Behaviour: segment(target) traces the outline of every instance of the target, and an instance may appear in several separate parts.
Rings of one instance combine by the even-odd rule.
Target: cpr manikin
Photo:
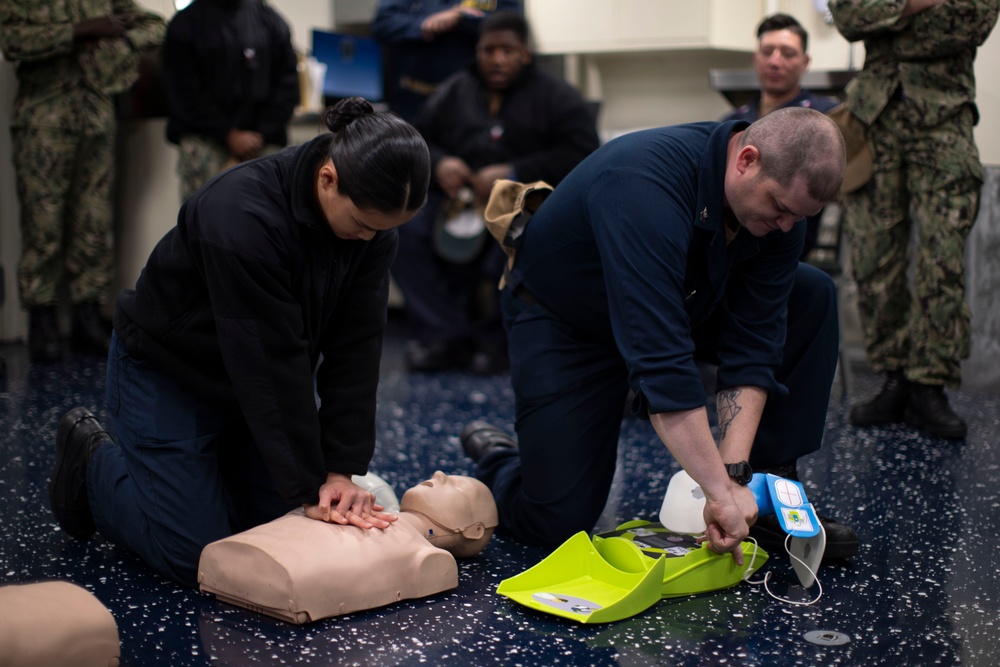
[[[96,597],[81,586],[63,580],[18,585],[0,586],[0,665],[7,667],[117,667],[120,654],[118,628],[112,615]]]
[[[384,530],[364,530],[354,526],[323,522],[305,517],[300,508],[273,521],[205,546],[200,559],[198,580],[202,590],[214,594],[220,600],[295,623],[303,623],[381,606],[403,599],[421,598],[454,588],[459,584],[456,558],[476,555],[486,546],[497,524],[497,510],[491,493],[485,485],[472,477],[447,475],[439,470],[428,480],[406,491],[400,504],[399,519]]]

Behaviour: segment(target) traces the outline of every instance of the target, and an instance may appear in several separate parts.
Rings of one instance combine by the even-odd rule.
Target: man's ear
[[[748,169],[755,165],[759,166],[760,154],[759,150],[754,145],[748,145],[739,150],[736,160],[736,170],[741,174],[745,174]]]

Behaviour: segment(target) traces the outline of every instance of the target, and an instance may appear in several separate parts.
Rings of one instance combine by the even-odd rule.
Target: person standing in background
[[[997,21],[999,0],[889,0],[880,4],[856,0],[831,0],[829,7],[839,32],[850,41],[864,40],[866,58],[863,70],[848,84],[846,102],[852,113],[866,125],[874,157],[874,172],[868,184],[844,198],[844,216],[851,243],[853,274],[858,286],[858,305],[869,362],[875,371],[887,373],[879,394],[851,409],[850,423],[862,426],[901,422],[940,438],[959,439],[966,437],[967,423],[951,407],[943,388],[960,386],[961,360],[968,357],[970,340],[970,310],[965,301],[965,243],[977,215],[983,173],[972,129],[979,119],[975,99],[974,61],[977,47],[985,41]],[[908,283],[912,226],[916,226],[913,292]]]
[[[300,97],[296,55],[292,46],[289,27],[283,18],[263,0],[196,0],[170,20],[163,56],[164,75],[170,111],[167,127],[167,139],[180,147],[178,166],[183,201],[219,172],[234,164],[276,151],[288,143],[287,128]]]
[[[787,14],[778,13],[766,17],[757,27],[758,48],[754,55],[754,67],[761,90],[750,103],[742,105],[721,120],[743,120],[751,122],[779,108],[795,106],[815,109],[826,114],[838,104],[837,100],[813,94],[802,87],[801,80],[807,70],[811,59],[807,52],[808,34],[799,21]],[[815,245],[822,216],[822,212],[806,218],[806,235],[801,259],[805,259]]]
[[[21,219],[22,252],[18,270],[20,300],[29,313],[29,350],[32,361],[53,362],[61,356],[57,310],[64,289],[72,306],[71,345],[80,352],[107,355],[111,325],[100,315],[113,274],[113,207],[116,120],[113,96],[129,89],[138,79],[139,50],[157,46],[165,35],[165,23],[160,16],[140,9],[132,0],[0,0],[0,42],[5,58],[15,64],[18,87],[11,120],[12,151]]]
[[[494,287],[502,275],[505,256],[500,246],[492,242],[482,222],[469,250],[457,253],[443,248],[441,222],[457,206],[460,210],[465,201],[482,212],[495,182],[501,179],[529,182],[543,180],[554,186],[599,145],[594,113],[580,93],[566,81],[534,68],[527,21],[519,13],[497,12],[485,20],[476,50],[476,62],[445,81],[420,112],[414,124],[428,142],[435,179],[426,204],[410,224],[400,230],[400,252],[391,270],[404,296],[405,313],[411,336],[405,351],[407,367],[414,371],[441,371],[463,366],[480,375],[508,370],[507,342],[497,300],[478,299],[484,280]]]
[[[445,79],[473,62],[482,19],[497,11],[522,12],[521,0],[426,0],[420,3],[407,0],[380,0],[371,28],[372,34],[390,50],[388,102],[392,110],[410,122],[414,120],[421,106]]]

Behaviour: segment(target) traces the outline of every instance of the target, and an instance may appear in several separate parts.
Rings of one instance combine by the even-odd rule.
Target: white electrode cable
[[[810,606],[816,604],[821,598],[823,594],[823,589],[817,571],[813,571],[806,563],[796,556],[791,553],[790,546],[791,534],[786,536],[784,546],[789,558],[793,559],[802,565],[813,577],[818,588],[818,592],[815,598],[805,602],[792,600],[778,596],[771,591],[768,583],[772,573],[768,571],[761,580],[752,580],[749,578],[753,572],[753,565],[755,561],[758,547],[756,539],[752,537],[747,538],[754,543],[754,552],[751,562],[746,571],[747,573],[743,579],[748,583],[754,585],[759,585],[763,584],[765,591],[773,598],[777,600],[792,605],[799,606]]]

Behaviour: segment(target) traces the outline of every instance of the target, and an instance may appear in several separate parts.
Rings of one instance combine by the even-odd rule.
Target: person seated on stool
[[[429,479],[413,487],[403,495],[397,521],[382,531],[367,531],[356,526],[328,524],[310,520],[300,508],[272,521],[205,546],[198,566],[201,590],[215,594],[219,599],[299,624],[377,607],[404,599],[423,598],[458,586],[458,571],[455,557],[473,557],[487,546],[497,522],[496,506],[488,487],[472,477],[447,475],[439,470]]]
[[[481,225],[468,256],[445,258],[435,249],[441,221],[452,202],[464,190],[480,212],[498,179],[543,180],[554,186],[599,144],[594,114],[577,90],[564,81],[535,69],[528,43],[528,25],[522,15],[500,11],[483,21],[474,65],[448,79],[426,103],[414,124],[429,142],[434,178],[427,204],[400,233],[400,250],[391,272],[404,297],[405,314],[412,338],[406,345],[406,364],[413,371],[435,371],[467,366],[474,372],[493,373],[507,369],[506,339],[495,298],[483,314],[476,312],[484,280],[495,286],[502,273],[504,255]]]
[[[60,526],[73,537],[87,540],[95,531],[131,550],[165,576],[187,585],[196,586],[198,558],[206,544],[279,517],[298,505],[313,519],[384,530],[395,517],[380,514],[372,493],[356,485],[350,476],[365,474],[374,449],[376,397],[388,299],[388,270],[397,248],[396,227],[408,221],[425,200],[430,170],[426,143],[413,127],[390,113],[377,113],[363,98],[347,98],[327,111],[329,131],[302,145],[235,166],[212,180],[181,206],[178,223],[154,249],[136,285],[119,296],[107,374],[107,404],[117,441],[113,440],[86,408],[70,410],[59,425],[49,501]]]

